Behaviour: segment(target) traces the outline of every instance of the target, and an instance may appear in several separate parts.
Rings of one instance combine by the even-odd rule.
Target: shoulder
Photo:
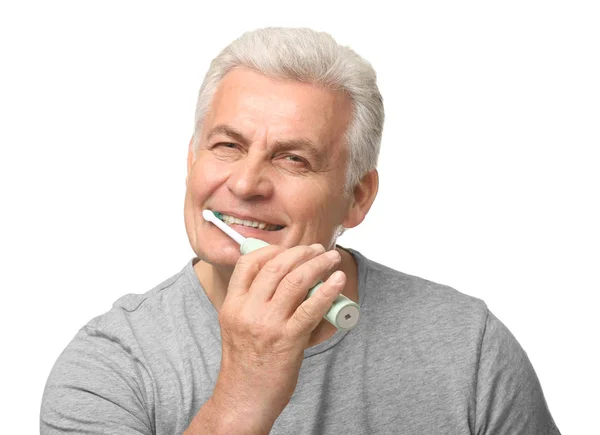
[[[490,313],[487,319],[486,326],[479,353],[476,393],[476,420],[478,433],[522,434],[560,434],[551,415],[538,378],[527,354],[510,331],[494,314]]]
[[[191,279],[189,263],[183,270],[143,294],[129,294],[118,299],[109,311],[93,319],[81,328],[58,358],[48,378],[43,396],[41,418],[43,428],[56,427],[72,430],[90,427],[90,432],[99,433],[104,431],[103,421],[111,419],[121,422],[131,422],[131,427],[136,427],[139,433],[149,433],[153,423],[147,420],[147,411],[153,409],[155,394],[157,390],[156,376],[166,374],[178,376],[173,369],[174,361],[181,361],[177,346],[178,340],[174,339],[190,316],[203,316],[199,294],[201,287]],[[86,416],[85,425],[81,421],[82,415]]]
[[[358,252],[352,250],[359,268],[359,284],[362,288],[365,306],[374,305],[380,310],[392,310],[403,313],[414,319],[421,319],[439,326],[443,323],[459,325],[474,324],[483,329],[485,325],[489,311],[485,302],[478,298],[463,293],[450,286],[396,270],[367,258]]]
[[[147,331],[154,329],[163,330],[164,326],[171,323],[171,319],[178,316],[185,317],[186,307],[191,304],[198,305],[201,288],[192,281],[189,276],[190,262],[179,272],[144,293],[133,293],[127,294],[115,301],[111,309],[107,312],[94,318],[81,329],[92,334],[99,333],[110,336],[118,334],[120,339],[126,339],[129,334],[137,335],[136,330],[143,329]]]
[[[147,347],[142,343],[146,336],[155,341],[165,341],[155,332],[162,327],[159,313],[168,311],[168,299],[178,299],[185,291],[183,270],[146,293],[126,295],[115,302],[111,310],[93,319],[82,327],[60,355],[50,372],[43,395],[40,416],[41,433],[64,433],[69,432],[104,433],[109,425],[117,423],[127,426],[137,433],[154,433],[152,420],[148,418],[154,406],[155,386],[153,371],[149,368]],[[153,324],[152,317],[159,321]]]

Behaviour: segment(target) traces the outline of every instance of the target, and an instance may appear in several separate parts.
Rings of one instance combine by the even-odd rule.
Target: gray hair
[[[344,91],[353,103],[353,115],[345,135],[349,156],[344,189],[344,194],[349,196],[365,174],[377,166],[384,120],[383,100],[376,84],[376,73],[369,63],[349,48],[338,44],[331,35],[305,28],[265,28],[245,33],[227,47],[212,61],[200,89],[196,108],[193,152],[195,156],[200,142],[200,130],[220,81],[233,68],[242,67],[254,70],[266,76],[320,85],[327,89]]]

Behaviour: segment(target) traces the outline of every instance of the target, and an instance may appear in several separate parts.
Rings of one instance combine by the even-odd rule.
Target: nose
[[[268,174],[267,163],[262,160],[260,156],[249,156],[236,162],[228,179],[227,184],[228,189],[235,195],[242,199],[249,199],[255,197],[268,197],[272,194],[273,188],[273,184]]]

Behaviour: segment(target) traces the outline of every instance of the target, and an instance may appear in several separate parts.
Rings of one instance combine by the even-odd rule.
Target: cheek
[[[189,187],[194,198],[202,200],[221,184],[226,179],[226,169],[222,162],[203,160],[199,160],[194,164],[191,175]]]
[[[294,214],[300,222],[304,222],[306,227],[310,230],[315,231],[323,231],[328,229],[323,227],[332,225],[336,219],[337,212],[340,205],[338,196],[326,185],[318,183],[312,186],[303,185],[301,189],[296,189],[293,195],[286,195],[294,210]]]

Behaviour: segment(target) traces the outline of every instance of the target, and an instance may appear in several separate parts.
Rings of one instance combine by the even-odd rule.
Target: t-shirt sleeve
[[[486,325],[482,340],[479,360],[476,399],[476,434],[513,435],[551,435],[560,434],[550,414],[537,376],[525,352],[511,333],[493,314],[489,313],[486,321]]]
[[[148,435],[153,433],[153,427],[145,400],[147,396],[140,368],[126,347],[120,344],[116,339],[89,327],[82,329],[59,357],[48,378],[42,401],[40,420],[40,431],[42,435],[67,434],[99,434]]]

